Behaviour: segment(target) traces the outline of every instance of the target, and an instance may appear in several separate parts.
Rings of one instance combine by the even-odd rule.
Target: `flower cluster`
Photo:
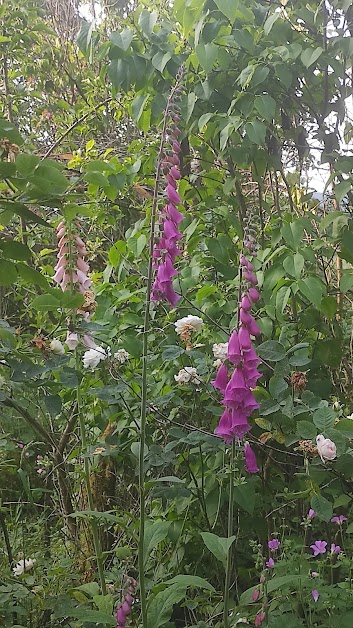
[[[192,333],[196,331],[200,331],[203,325],[203,321],[200,317],[190,314],[185,317],[179,319],[174,323],[176,332],[185,343],[186,345],[186,349],[188,350],[192,349],[192,344],[191,339]]]
[[[133,578],[129,578],[127,584],[127,591],[124,597],[124,599],[118,607],[116,613],[116,622],[117,620],[116,628],[126,628],[127,616],[131,613],[134,596],[137,585],[137,582]]]
[[[166,203],[159,217],[159,223],[160,231],[158,240],[155,244],[153,254],[153,265],[156,270],[156,274],[152,290],[151,301],[167,300],[173,308],[181,296],[175,293],[172,283],[174,277],[178,274],[174,266],[175,259],[181,252],[178,246],[178,241],[182,236],[178,228],[179,223],[183,220],[183,216],[176,207],[181,204],[181,199],[177,190],[178,182],[181,176],[179,155],[181,147],[178,140],[181,132],[178,126],[180,119],[180,112],[177,100],[181,93],[179,82],[183,72],[179,72],[176,85],[169,98],[166,109],[166,120],[169,115],[172,123],[166,128],[166,138],[168,147],[164,155],[161,165],[166,181]]]
[[[216,430],[216,434],[222,437],[227,442],[231,442],[235,437],[242,438],[250,428],[248,419],[252,412],[259,407],[253,394],[252,389],[256,387],[257,381],[261,376],[256,367],[261,363],[252,344],[252,336],[258,336],[261,332],[251,312],[252,304],[258,302],[259,294],[256,288],[257,278],[253,271],[253,265],[242,253],[240,257],[241,277],[245,288],[241,298],[239,313],[239,328],[232,333],[229,341],[227,351],[227,360],[235,366],[230,378],[227,365],[222,363],[212,384],[223,394],[223,402],[225,409]],[[254,238],[248,236],[244,243],[249,255],[253,256],[255,249]],[[250,451],[247,447],[247,453],[248,459]]]
[[[196,368],[192,367],[186,366],[179,371],[177,375],[173,375],[175,380],[179,385],[190,383],[194,384],[199,385],[201,384],[202,380],[200,376],[197,372]]]

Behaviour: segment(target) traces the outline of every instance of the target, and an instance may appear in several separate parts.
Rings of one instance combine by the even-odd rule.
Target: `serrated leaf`
[[[162,359],[168,361],[174,360],[180,357],[185,351],[182,347],[178,346],[174,346],[170,345],[172,346],[167,346],[162,353]]]
[[[333,427],[336,419],[336,414],[332,408],[327,407],[323,407],[318,409],[314,414],[313,418],[313,422],[320,432],[324,433],[328,429]]]
[[[297,424],[297,433],[301,438],[309,440],[313,440],[316,438],[317,432],[317,431],[314,425],[308,421],[304,420],[302,421],[298,421]]]
[[[280,342],[272,340],[268,340],[263,343],[257,347],[258,355],[265,360],[274,361],[279,361],[283,359],[286,354],[284,346]]]
[[[335,186],[335,191],[334,189],[336,199],[337,199],[338,204],[340,204],[346,195],[352,188],[352,183],[350,180],[346,180],[339,183]]]
[[[331,518],[333,514],[333,508],[331,503],[326,498],[321,495],[314,495],[311,500],[311,507],[315,512],[317,516],[321,521],[328,522]]]

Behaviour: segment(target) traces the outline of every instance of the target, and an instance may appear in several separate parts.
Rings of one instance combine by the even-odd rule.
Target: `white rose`
[[[65,354],[65,350],[63,345],[60,340],[59,340],[55,338],[51,341],[50,345],[50,349],[54,354],[59,355],[63,355]]]
[[[200,384],[202,380],[200,376],[198,374],[196,368],[192,367],[185,367],[179,371],[177,375],[174,376],[175,381],[179,384],[183,384],[191,382],[192,383],[196,384]]]
[[[83,356],[83,365],[85,369],[90,368],[95,368],[99,363],[107,358],[107,355],[103,347],[98,346],[94,349],[91,349],[85,352]]]
[[[13,572],[15,576],[19,576],[23,574],[23,573],[31,570],[34,566],[36,562],[36,559],[32,559],[31,558],[27,559],[21,560],[17,563],[13,569]]]
[[[219,344],[214,344],[212,348],[213,352],[215,358],[220,360],[223,361],[227,358],[228,347],[228,343],[217,343]]]
[[[129,360],[129,354],[125,349],[121,348],[115,353],[114,354],[114,359],[118,361],[120,364],[124,364],[125,362]]]
[[[333,460],[336,458],[337,452],[336,446],[334,442],[321,434],[316,437],[317,449],[320,457],[323,463],[325,463],[325,460]]]
[[[192,328],[193,331],[199,331],[203,325],[202,319],[197,316],[189,315],[180,319],[175,322],[175,330],[178,335],[182,334],[186,329]]]

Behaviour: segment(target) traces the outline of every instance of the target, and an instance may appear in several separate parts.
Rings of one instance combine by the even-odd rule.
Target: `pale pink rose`
[[[316,437],[317,449],[320,457],[323,463],[327,460],[333,460],[336,458],[337,452],[336,446],[334,442],[321,434]]]

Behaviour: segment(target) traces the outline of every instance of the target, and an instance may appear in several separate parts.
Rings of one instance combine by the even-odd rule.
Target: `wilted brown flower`
[[[292,386],[295,392],[299,392],[306,388],[307,380],[306,373],[296,371],[298,372],[293,372],[291,375],[290,381]]]

